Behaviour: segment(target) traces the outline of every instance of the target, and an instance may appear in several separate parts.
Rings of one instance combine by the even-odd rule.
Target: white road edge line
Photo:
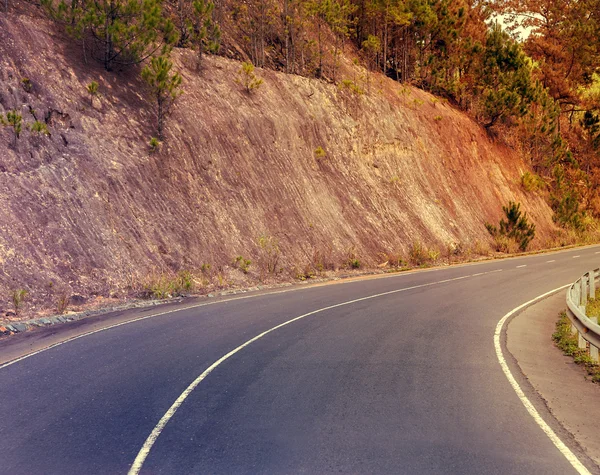
[[[504,324],[510,317],[524,308],[550,295],[567,287],[572,284],[568,284],[550,291],[535,298],[521,305],[507,313],[498,323],[495,330],[494,339],[494,344],[497,357],[501,367],[509,382],[526,409],[545,434],[547,435],[556,447],[580,475],[591,475],[587,469],[576,456],[564,443],[544,420],[527,397],[512,374],[504,357],[502,350],[500,339]]]
[[[516,266],[516,268],[520,268],[528,266],[526,265],[520,265]]]
[[[581,256],[579,255],[575,256],[572,257],[574,258],[578,258]]]
[[[545,262],[550,263],[555,262],[555,260],[554,260],[549,260]]]
[[[237,347],[216,361],[194,380],[175,401],[164,415],[159,421],[146,440],[135,459],[127,475],[138,475],[153,446],[163,430],[179,408],[196,387],[216,368],[222,363],[252,343],[274,331],[306,317],[328,310],[352,304],[359,302],[406,291],[464,279],[479,275],[494,273],[500,270],[495,270],[487,272],[442,280],[394,290],[352,300],[321,308],[299,316],[282,323],[256,336]]]

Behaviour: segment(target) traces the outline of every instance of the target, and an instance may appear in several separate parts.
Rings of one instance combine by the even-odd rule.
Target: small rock
[[[206,296],[209,298],[211,298],[215,297],[215,294],[210,293]]]
[[[14,333],[17,332],[16,328],[12,325],[6,325],[6,327],[9,331]]]
[[[7,311],[5,314],[6,317],[12,317],[16,316],[16,313],[11,311]]]
[[[51,324],[51,321],[47,318],[41,318],[40,320],[43,324],[47,325]]]
[[[69,304],[77,306],[82,305],[86,303],[87,299],[81,295],[75,294],[69,298]]]
[[[17,330],[15,331],[21,332],[25,332],[27,329],[27,325],[18,323],[16,323],[12,326]]]

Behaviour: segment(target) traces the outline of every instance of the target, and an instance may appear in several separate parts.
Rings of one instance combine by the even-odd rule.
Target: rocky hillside
[[[174,51],[173,58],[183,78],[183,92],[167,122],[165,143],[153,154],[148,146],[155,122],[148,96],[136,70],[108,74],[99,67],[77,68],[84,61],[82,50],[43,20],[23,15],[0,15],[0,113],[17,108],[26,124],[39,120],[48,125],[49,137],[25,129],[15,142],[11,127],[0,127],[0,308],[8,309],[11,289],[28,288],[34,302],[50,302],[61,292],[83,294],[121,294],[140,285],[148,275],[185,269],[198,272],[204,263],[222,270],[238,255],[256,262],[262,251],[256,243],[261,235],[277,238],[281,252],[279,263],[284,278],[317,259],[326,266],[341,267],[353,254],[363,267],[382,263],[381,253],[405,253],[414,241],[445,250],[448,243],[472,244],[490,242],[484,222],[497,222],[508,200],[520,201],[537,226],[537,247],[553,233],[552,213],[542,198],[521,191],[519,180],[526,167],[517,155],[490,140],[484,130],[463,114],[428,94],[373,74],[367,92],[358,96],[326,82],[259,69],[264,85],[249,95],[234,80],[240,63],[219,57],[207,57],[203,73],[197,73],[192,51]],[[100,95],[91,101],[85,87],[92,81],[98,81]],[[243,283],[247,275],[230,271],[228,279]],[[259,270],[251,265],[250,278]]]

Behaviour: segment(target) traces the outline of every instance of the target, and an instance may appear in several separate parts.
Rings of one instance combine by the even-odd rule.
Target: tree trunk
[[[158,118],[158,124],[157,129],[158,139],[162,141],[164,138],[163,134],[164,108],[164,98],[161,93],[157,93],[157,97],[158,115],[157,120]]]

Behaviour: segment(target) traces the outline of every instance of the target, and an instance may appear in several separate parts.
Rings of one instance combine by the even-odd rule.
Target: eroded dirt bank
[[[214,272],[240,255],[253,261],[249,274],[221,269],[221,279],[243,282],[257,273],[258,236],[276,237],[282,254],[277,267],[289,275],[318,259],[327,266],[342,266],[352,253],[362,266],[380,264],[380,253],[405,253],[412,242],[419,241],[442,249],[449,243],[489,242],[485,221],[497,222],[508,200],[520,201],[537,226],[537,246],[554,230],[550,210],[542,198],[521,191],[518,180],[527,167],[513,152],[490,141],[483,130],[465,115],[420,90],[405,87],[386,78],[374,77],[367,94],[356,98],[332,84],[270,71],[259,71],[266,84],[250,96],[234,81],[240,63],[218,57],[207,57],[203,74],[196,73],[192,52],[175,51],[174,57],[183,77],[183,92],[168,121],[166,142],[158,152],[150,153],[147,143],[153,134],[154,120],[143,85],[134,70],[118,74],[76,67],[83,59],[80,47],[62,37],[46,22],[25,16],[0,16],[0,113],[17,108],[27,123],[44,120],[51,135],[46,137],[24,130],[15,147],[10,127],[0,128],[0,309],[10,309],[10,291],[19,288],[29,288],[32,303],[52,302],[61,294],[123,294],[152,274],[186,269],[197,271],[208,262]],[[85,85],[97,80],[101,96],[91,103]],[[323,147],[326,157],[315,156],[317,147]]]

